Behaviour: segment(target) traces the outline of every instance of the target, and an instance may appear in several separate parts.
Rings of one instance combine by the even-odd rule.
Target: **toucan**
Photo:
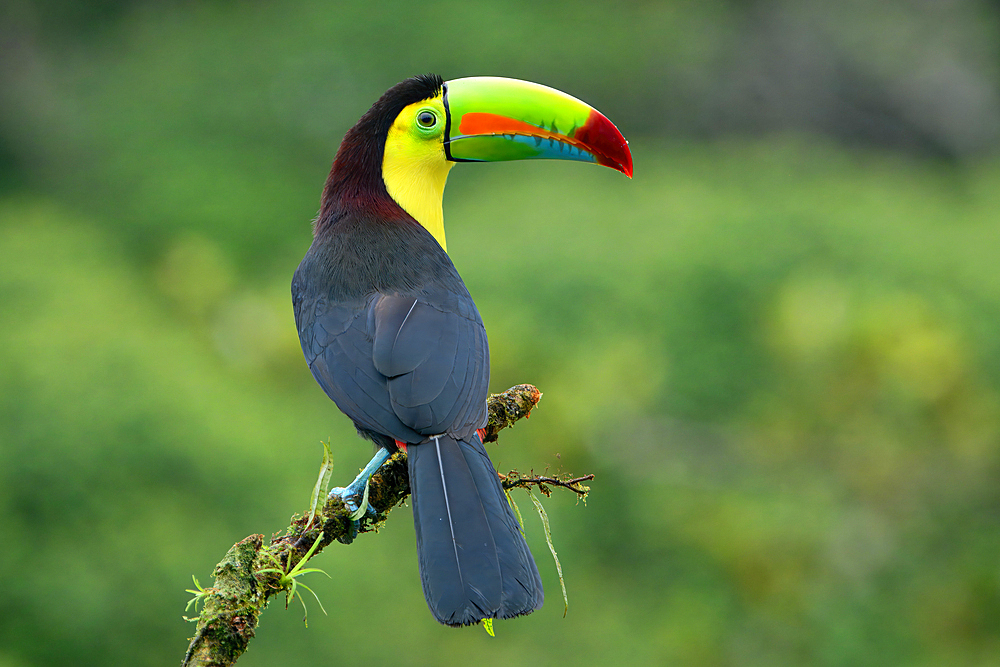
[[[471,77],[446,81],[434,74],[410,78],[390,88],[344,136],[323,189],[320,210],[313,224],[313,242],[295,272],[292,287],[295,320],[305,358],[316,381],[363,436],[378,445],[377,454],[348,487],[331,490],[359,515],[365,511],[368,477],[397,450],[406,451],[420,575],[426,600],[436,620],[448,626],[466,626],[488,619],[517,617],[541,608],[544,596],[539,572],[482,442],[481,429],[486,425],[489,352],[486,331],[475,303],[446,251],[442,202],[447,175],[455,162],[482,162],[536,158],[569,159],[605,165],[632,176],[632,158],[625,138],[605,116],[574,97],[540,84],[498,77]]]

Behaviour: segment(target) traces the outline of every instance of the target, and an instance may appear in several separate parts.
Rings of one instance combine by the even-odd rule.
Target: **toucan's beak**
[[[593,162],[616,169],[632,178],[632,159],[627,142],[615,126],[602,114],[583,102],[565,93],[536,83],[499,77],[468,77],[445,82],[444,102],[449,116],[444,145],[447,158],[453,161],[497,161],[539,158],[563,159]]]

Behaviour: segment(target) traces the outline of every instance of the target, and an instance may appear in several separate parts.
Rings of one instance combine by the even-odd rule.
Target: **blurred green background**
[[[325,439],[333,439],[337,482],[347,482],[371,452],[310,378],[298,348],[289,299],[289,278],[308,245],[322,185],[340,137],[386,88],[412,74],[513,76],[564,89],[602,109],[632,142],[636,178],[577,164],[544,161],[454,168],[445,203],[451,254],[479,305],[491,338],[494,391],[530,381],[546,392],[541,407],[490,450],[497,467],[597,474],[587,505],[561,493],[546,503],[570,592],[565,620],[554,568],[527,497],[519,497],[548,594],[548,605],[530,617],[496,625],[497,636],[438,627],[422,600],[408,510],[398,510],[380,534],[329,549],[314,562],[335,576],[309,578],[331,615],[272,605],[241,665],[311,664],[880,665],[1000,665],[1000,3],[975,0],[575,2],[205,2],[8,0],[0,10],[0,657],[0,667],[177,664],[194,629],[182,620],[192,573],[204,583],[229,545],[251,533],[276,531],[308,502]]]

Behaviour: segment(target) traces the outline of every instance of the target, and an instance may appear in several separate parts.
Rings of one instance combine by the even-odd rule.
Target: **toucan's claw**
[[[377,519],[377,512],[368,502],[369,481],[372,474],[389,458],[390,454],[387,449],[381,448],[358,476],[348,487],[335,487],[329,491],[329,496],[339,498],[350,512],[350,526],[347,534],[337,538],[341,543],[350,544],[355,539],[359,531],[361,518],[367,517],[372,520]]]
[[[370,510],[374,511],[367,502],[367,483],[364,488],[364,492],[360,498],[352,491],[350,487],[336,487],[330,490],[329,496],[339,498],[344,504],[350,513],[349,517],[350,521],[347,533],[337,538],[341,543],[350,544],[358,536],[360,525],[360,519]]]

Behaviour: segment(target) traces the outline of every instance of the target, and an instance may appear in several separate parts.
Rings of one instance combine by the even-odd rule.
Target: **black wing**
[[[464,438],[485,424],[489,363],[488,343],[482,321],[470,297],[440,290],[424,290],[417,295],[395,295],[375,294],[364,301],[332,304],[324,299],[295,299],[296,320],[305,357],[319,385],[361,429],[409,443],[420,442],[430,435],[448,433]]]

